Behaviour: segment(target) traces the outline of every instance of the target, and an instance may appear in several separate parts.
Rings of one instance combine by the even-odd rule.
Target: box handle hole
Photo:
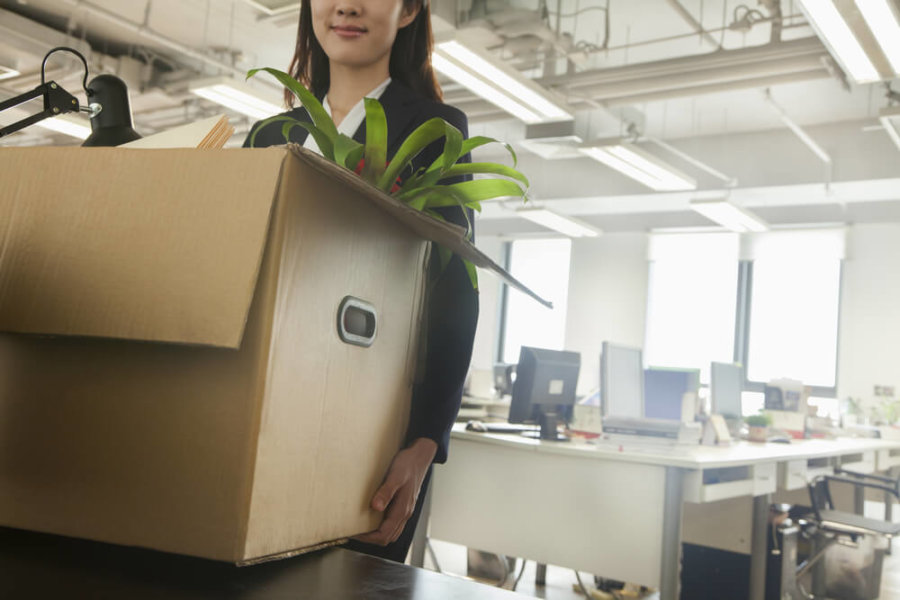
[[[377,315],[375,307],[369,303],[351,296],[345,296],[339,306],[337,327],[340,339],[346,343],[369,348],[373,343],[377,332]]]

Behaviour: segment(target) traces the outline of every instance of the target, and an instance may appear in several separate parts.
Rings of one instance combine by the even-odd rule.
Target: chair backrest
[[[813,479],[808,485],[810,499],[813,508],[817,514],[821,510],[829,510],[834,509],[833,501],[829,490],[828,479],[824,476],[820,476]]]

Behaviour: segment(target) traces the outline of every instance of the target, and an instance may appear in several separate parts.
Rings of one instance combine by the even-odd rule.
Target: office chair
[[[843,580],[826,590],[824,557],[831,547],[837,544],[861,549],[861,538],[871,536],[875,541],[886,540],[889,546],[892,539],[900,535],[900,524],[878,519],[867,518],[852,512],[837,510],[832,500],[830,483],[844,483],[860,488],[877,489],[900,500],[900,480],[837,469],[834,475],[824,475],[816,477],[808,485],[812,507],[810,511],[795,524],[781,529],[784,563],[781,575],[781,597],[793,600],[814,600],[827,597],[836,600],[873,600],[878,597],[884,549],[875,548],[871,571],[867,580]],[[798,536],[811,540],[811,550],[807,559],[800,564],[796,564]],[[812,594],[808,593],[801,584],[801,578],[813,568],[812,575]]]
[[[880,535],[890,540],[900,534],[900,525],[883,520],[867,518],[850,512],[835,510],[829,487],[830,481],[846,483],[858,487],[877,489],[900,500],[900,479],[896,480],[876,475],[859,473],[836,468],[834,476],[825,475],[815,478],[809,485],[810,496],[817,523],[823,531],[836,535],[850,536],[853,541],[860,535]]]

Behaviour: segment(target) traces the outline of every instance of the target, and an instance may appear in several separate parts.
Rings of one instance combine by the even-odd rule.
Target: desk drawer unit
[[[778,481],[778,487],[782,490],[791,490],[806,489],[809,481],[820,475],[831,475],[834,471],[834,462],[832,458],[825,457],[821,458],[801,459],[787,461],[778,465],[779,476]]]
[[[900,466],[900,447],[896,448],[883,449],[878,451],[876,462],[878,471],[886,471],[893,467]]]
[[[430,537],[477,549],[557,565],[654,587],[659,586],[662,555],[661,533],[663,529],[666,471],[664,467],[619,461],[537,452],[526,447],[518,448],[454,439],[451,446],[451,460],[435,468],[433,480]]]
[[[871,450],[856,453],[841,455],[838,460],[838,463],[841,468],[861,473],[873,473],[876,469],[876,451]]]
[[[686,473],[684,481],[684,499],[689,502],[699,503],[710,502],[744,496],[756,496],[775,492],[777,475],[776,463],[764,463],[753,465],[717,468],[691,471]]]

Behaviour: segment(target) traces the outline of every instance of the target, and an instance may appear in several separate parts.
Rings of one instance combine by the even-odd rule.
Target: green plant
[[[306,109],[312,122],[304,121],[281,115],[266,119],[261,125],[280,121],[285,141],[294,127],[302,127],[312,135],[324,157],[345,168],[358,172],[363,179],[383,192],[391,194],[398,200],[437,219],[444,219],[435,209],[454,205],[481,211],[481,202],[495,198],[517,196],[527,200],[528,179],[516,169],[517,159],[511,146],[488,137],[477,136],[464,140],[458,129],[441,118],[432,118],[421,125],[404,140],[392,160],[387,162],[387,124],[383,107],[376,99],[364,99],[366,131],[366,139],[364,145],[340,133],[325,109],[310,91],[288,74],[272,68],[261,68],[248,71],[247,79],[262,71],[269,73],[294,94]],[[457,163],[459,159],[479,147],[490,143],[502,143],[512,156],[513,166],[494,163]],[[420,169],[401,182],[399,177],[421,151],[440,138],[445,138],[443,153],[428,166]],[[494,176],[444,185],[442,181],[468,174]],[[438,246],[442,268],[446,266],[452,256],[449,250]],[[474,265],[464,260],[473,287],[477,287],[477,277]],[[259,126],[251,137],[250,146],[254,145]]]
[[[892,399],[887,399],[882,401],[880,408],[885,424],[890,425],[896,424],[900,418],[900,400]]]
[[[752,415],[745,417],[744,420],[750,427],[766,427],[772,424],[772,419],[770,415],[763,413],[759,413],[761,414]]]

